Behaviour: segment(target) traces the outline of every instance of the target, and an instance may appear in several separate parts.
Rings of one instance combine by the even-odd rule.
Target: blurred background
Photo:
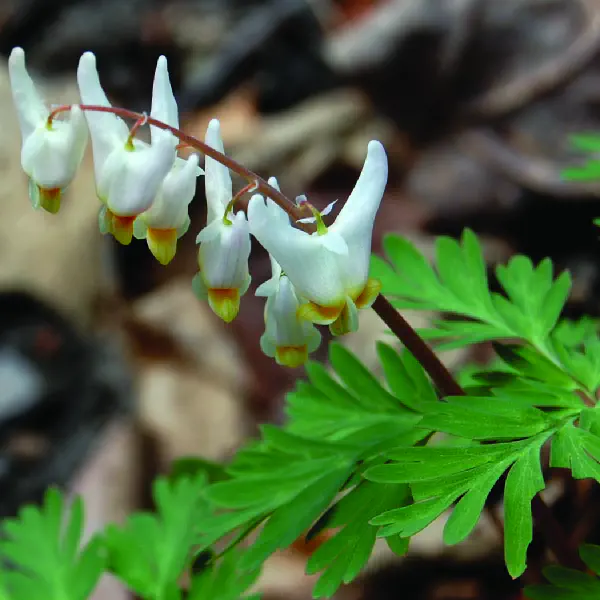
[[[258,340],[263,331],[262,300],[247,293],[235,323],[225,327],[191,292],[190,281],[196,270],[195,234],[205,223],[203,178],[191,207],[192,227],[169,268],[160,267],[141,241],[124,248],[98,232],[93,168],[90,151],[57,216],[31,210],[26,178],[19,165],[20,137],[10,93],[5,59],[16,44],[25,48],[29,69],[51,103],[78,102],[74,73],[81,53],[89,49],[96,54],[101,80],[113,104],[140,111],[149,109],[156,57],[166,55],[185,131],[202,138],[210,117],[220,118],[227,153],[264,177],[275,175],[289,197],[304,193],[319,207],[348,195],[360,171],[369,139],[380,139],[389,151],[390,181],[376,224],[374,249],[379,252],[383,233],[399,231],[430,255],[435,234],[459,235],[466,225],[480,234],[490,266],[519,251],[537,260],[550,255],[559,269],[569,268],[576,281],[567,316],[598,315],[600,306],[599,242],[592,220],[600,215],[600,184],[562,182],[559,170],[582,159],[569,148],[568,135],[600,130],[600,2],[591,0],[1,0],[0,9],[0,517],[14,514],[20,504],[38,499],[48,484],[57,483],[85,496],[90,531],[137,508],[151,507],[150,484],[177,457],[198,455],[222,461],[232,454],[264,422],[283,422],[282,399],[302,370],[282,369],[259,352]],[[340,600],[409,598],[413,600],[509,599],[521,597],[503,567],[502,544],[491,510],[466,543],[445,549],[440,538],[444,519],[416,537],[406,560],[377,549],[365,576],[336,594]],[[305,559],[315,547],[299,543],[269,560],[259,586],[267,599],[309,599],[314,579],[303,575]],[[343,341],[377,372],[374,343],[385,330],[373,312],[364,310],[360,330]],[[255,244],[250,262],[254,288],[270,276],[268,256]],[[490,356],[483,346],[443,357],[452,368]],[[127,598],[108,577],[96,593],[95,600]],[[420,326],[430,315],[408,314]],[[325,343],[316,358],[327,360]]]

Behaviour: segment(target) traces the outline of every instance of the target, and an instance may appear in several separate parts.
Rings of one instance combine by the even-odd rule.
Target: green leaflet
[[[596,600],[600,595],[600,579],[597,575],[600,574],[600,546],[586,545],[580,546],[579,553],[582,559],[589,569],[593,571],[596,575],[586,573],[558,566],[551,566],[544,569],[544,574],[549,584],[530,586],[525,589],[525,596],[531,600]]]
[[[391,391],[400,403],[415,411],[424,412],[430,406],[439,400],[432,384],[421,366],[407,349],[400,353],[387,344],[378,341],[377,348],[378,356],[384,370],[386,380]]]
[[[256,581],[260,574],[260,570],[241,571],[237,566],[244,553],[237,550],[231,552],[224,557],[214,566],[193,577],[191,582],[190,591],[187,600],[204,600],[208,599],[229,600],[257,600],[257,595],[247,596],[243,595]]]
[[[510,338],[519,338],[527,342],[541,354],[572,376],[569,366],[560,363],[552,347],[552,336],[571,288],[571,276],[565,271],[554,280],[552,262],[547,258],[536,266],[526,256],[515,256],[505,265],[497,266],[496,273],[505,294],[493,293],[489,291],[485,264],[479,243],[474,233],[466,228],[460,241],[447,237],[438,238],[436,246],[436,270],[432,268],[413,244],[391,234],[384,239],[384,248],[388,263],[377,257],[373,257],[372,274],[381,280],[384,293],[397,308],[407,308],[452,313],[466,320],[446,319],[436,321],[432,327],[418,332],[424,337],[436,341],[440,350],[446,350],[487,340],[500,340]]]
[[[330,597],[341,584],[351,582],[364,566],[369,558],[376,539],[377,528],[369,524],[369,519],[380,511],[406,502],[409,497],[408,487],[400,485],[382,486],[364,481],[334,505],[332,516],[328,523],[329,527],[343,527],[335,535],[321,545],[310,558],[307,567],[307,573],[311,574],[324,571],[317,583],[313,593],[313,597]],[[408,542],[396,540],[395,548],[399,552],[408,550]]]
[[[0,542],[0,557],[13,563],[15,570],[5,571],[2,575],[5,591],[0,593],[13,600],[86,600],[94,589],[105,567],[106,558],[101,541],[97,537],[82,548],[81,543],[84,518],[82,499],[77,499],[67,512],[60,492],[51,488],[46,493],[42,507],[27,506],[21,509],[17,518],[2,522],[2,531],[5,536]]]
[[[330,504],[352,471],[352,464],[338,466],[318,479],[298,490],[296,496],[287,503],[281,506],[273,512],[257,539],[248,550],[240,563],[240,568],[253,569],[258,568],[267,557],[280,548],[284,548],[292,544],[303,532],[307,530]]]
[[[532,538],[532,528],[531,501],[535,495],[545,487],[540,461],[540,448],[543,440],[539,440],[524,452],[513,465],[508,474],[505,485],[505,498],[504,502],[505,516],[505,561],[510,575],[515,578],[521,575],[526,567],[526,552]]]
[[[130,516],[123,527],[112,525],[106,529],[105,538],[110,554],[111,570],[134,591],[145,599],[180,600],[179,579],[191,560],[192,545],[200,539],[196,524],[199,517],[208,512],[208,506],[202,497],[206,484],[206,477],[201,474],[192,478],[182,477],[173,482],[163,479],[156,480],[153,490],[157,514],[139,513]]]
[[[392,459],[385,464],[372,467],[364,473],[365,478],[380,482],[409,483],[415,503],[386,511],[370,519],[372,525],[381,526],[378,536],[398,535],[408,537],[425,528],[454,502],[458,501],[444,529],[444,541],[449,544],[458,543],[467,537],[476,525],[487,497],[495,484],[505,471],[509,469],[505,490],[506,534],[505,549],[507,566],[512,576],[517,577],[525,567],[525,554],[531,539],[531,514],[530,503],[533,496],[544,487],[539,455],[541,446],[552,432],[548,432],[531,439],[504,443],[458,447],[430,446],[399,449],[388,454]]]

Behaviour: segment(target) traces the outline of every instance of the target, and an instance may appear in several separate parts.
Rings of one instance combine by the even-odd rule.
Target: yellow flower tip
[[[308,358],[308,348],[306,344],[301,346],[277,346],[275,354],[275,359],[278,364],[292,368],[297,368],[304,364]]]
[[[355,301],[356,306],[358,309],[369,308],[373,303],[381,291],[382,285],[380,281],[373,278],[369,278],[364,288]]]
[[[54,214],[59,212],[61,201],[61,189],[59,188],[46,189],[38,186],[40,206],[49,213]]]
[[[337,320],[345,305],[341,304],[336,306],[322,306],[312,302],[308,302],[298,307],[296,315],[299,319],[303,319],[319,325],[328,325]]]
[[[146,235],[147,244],[154,257],[163,265],[169,264],[175,256],[177,247],[177,229],[156,229],[148,228]]]
[[[119,216],[107,210],[107,216],[109,220],[109,233],[111,233],[117,241],[123,245],[128,245],[131,243],[133,236],[133,224],[135,220],[136,216]]]
[[[208,290],[208,301],[211,308],[215,314],[221,318],[224,322],[229,323],[235,319],[239,311],[240,303],[240,294],[237,288],[213,288]]]
[[[358,330],[358,319],[357,308],[350,298],[349,298],[338,318],[333,323],[329,325],[330,332],[335,336],[340,336]]]

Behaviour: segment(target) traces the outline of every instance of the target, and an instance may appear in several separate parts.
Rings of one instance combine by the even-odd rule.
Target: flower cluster
[[[197,234],[199,270],[191,283],[197,296],[207,300],[212,310],[227,323],[238,315],[241,298],[250,287],[249,260],[252,236],[270,253],[273,277],[257,288],[255,295],[265,297],[265,330],[260,348],[280,364],[296,368],[320,345],[321,336],[315,325],[328,325],[334,336],[357,330],[359,309],[371,306],[379,292],[380,283],[368,277],[373,223],[387,183],[387,159],[383,146],[375,140],[369,143],[365,163],[354,189],[332,224],[326,225],[323,218],[332,210],[333,204],[320,213],[303,196],[288,206],[283,204],[276,179],[270,178],[268,185],[258,177],[234,196],[230,171],[237,163],[225,157],[218,119],[209,122],[204,143],[180,132],[178,111],[164,56],[158,59],[154,80],[150,115],[141,115],[111,106],[101,85],[93,53],[87,52],[81,56],[77,77],[82,104],[51,109],[43,101],[27,71],[23,49],[15,47],[8,61],[11,86],[22,134],[21,165],[30,179],[30,195],[33,206],[55,214],[59,210],[63,191],[73,179],[83,157],[89,133],[91,137],[97,195],[100,201],[99,222],[101,233],[112,235],[120,244],[129,244],[133,237],[145,239],[152,254],[165,266],[175,257],[178,240],[190,227],[188,207],[195,194],[197,176],[204,174],[208,224]],[[178,156],[181,139],[205,154],[204,171],[199,167],[198,153],[184,159]],[[148,122],[150,127],[150,143],[137,139],[137,130]],[[246,192],[262,191],[252,196],[244,212],[237,202]],[[140,117],[130,130],[121,116]],[[248,178],[248,172],[239,167],[240,173]]]

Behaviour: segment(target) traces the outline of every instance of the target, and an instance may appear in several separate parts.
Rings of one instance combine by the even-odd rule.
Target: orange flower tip
[[[356,307],[359,309],[367,308],[371,306],[381,291],[382,285],[380,281],[373,278],[369,278],[364,288],[355,301]]]
[[[131,243],[133,236],[133,224],[135,220],[136,216],[122,216],[114,215],[114,213],[110,213],[110,232],[118,242],[124,245],[128,245]]]
[[[240,303],[240,294],[237,288],[213,288],[208,290],[208,301],[210,306],[214,313],[221,318],[224,322],[229,323],[235,319],[239,311]]]
[[[41,207],[49,213],[54,214],[59,212],[61,201],[61,188],[52,188],[50,189],[38,187],[39,195],[39,203]]]
[[[147,244],[151,252],[161,265],[168,265],[175,256],[177,248],[177,229],[156,229],[148,228],[146,235]]]
[[[276,362],[280,365],[292,368],[297,368],[304,364],[308,358],[308,348],[306,344],[301,346],[277,346],[275,354]]]
[[[306,320],[319,325],[328,325],[334,322],[339,317],[344,307],[344,303],[336,306],[322,306],[312,302],[308,302],[299,306],[296,313],[298,318]]]

